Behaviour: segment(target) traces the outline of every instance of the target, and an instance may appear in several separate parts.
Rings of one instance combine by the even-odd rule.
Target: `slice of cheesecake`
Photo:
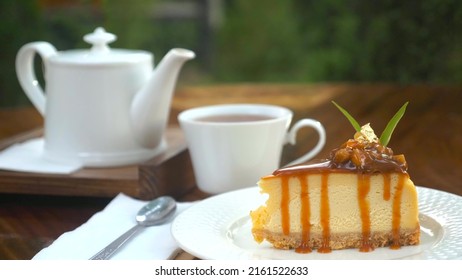
[[[378,247],[390,247],[395,250],[401,246],[418,244],[420,236],[417,195],[416,189],[407,172],[407,164],[403,155],[395,156],[390,148],[381,145],[369,125],[365,125],[354,139],[350,139],[340,147],[332,151],[328,159],[311,164],[290,167],[277,170],[271,175],[261,178],[259,185],[263,193],[267,193],[269,197],[265,205],[251,212],[253,225],[252,232],[256,242],[269,241],[275,248],[286,249],[294,249],[298,252],[305,253],[315,249],[322,254],[336,249],[357,248],[364,253]]]

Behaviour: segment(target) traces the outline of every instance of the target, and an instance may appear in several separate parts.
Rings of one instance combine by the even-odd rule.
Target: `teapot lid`
[[[148,59],[152,59],[152,54],[146,51],[117,49],[111,49],[107,44],[114,42],[117,38],[117,36],[111,33],[106,32],[104,28],[98,26],[94,32],[86,35],[83,38],[85,42],[92,44],[91,50],[74,50],[59,52],[59,55],[50,58],[50,60],[58,62],[74,64],[104,64],[135,63],[147,60]]]

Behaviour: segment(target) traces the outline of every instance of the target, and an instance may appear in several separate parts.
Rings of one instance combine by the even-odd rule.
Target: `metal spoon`
[[[140,209],[136,217],[137,224],[129,230],[93,256],[90,260],[107,260],[120,248],[137,233],[142,229],[146,227],[157,225],[161,224],[167,221],[175,212],[176,208],[176,204],[175,200],[171,197],[167,196],[163,196],[155,199],[151,201]]]

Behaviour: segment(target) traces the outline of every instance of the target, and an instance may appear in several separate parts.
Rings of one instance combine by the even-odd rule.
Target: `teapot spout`
[[[133,131],[136,139],[142,147],[151,149],[157,147],[161,144],[163,136],[168,120],[172,98],[177,78],[182,66],[186,61],[194,58],[196,53],[185,49],[176,48],[169,51],[154,70],[147,82],[135,95],[131,104],[130,113]]]

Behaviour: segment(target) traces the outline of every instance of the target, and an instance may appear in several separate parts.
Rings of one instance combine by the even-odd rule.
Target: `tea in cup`
[[[178,118],[181,127],[184,132],[189,150],[198,188],[207,193],[216,194],[242,188],[254,186],[261,176],[269,174],[279,167],[283,147],[286,143],[295,144],[297,131],[303,127],[313,127],[319,135],[319,139],[315,147],[299,158],[291,162],[291,165],[305,162],[317,155],[325,144],[325,130],[319,121],[312,119],[302,119],[298,121],[288,130],[294,113],[287,108],[278,106],[261,104],[227,104],[201,107],[191,109],[181,112]]]

